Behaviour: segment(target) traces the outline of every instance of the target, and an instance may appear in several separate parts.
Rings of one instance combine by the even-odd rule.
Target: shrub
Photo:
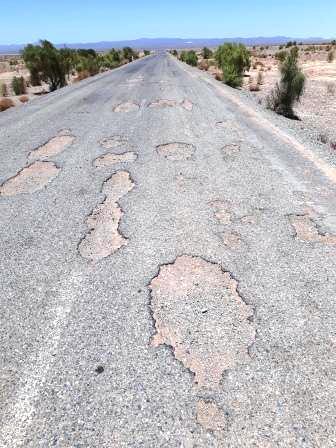
[[[37,78],[48,83],[51,91],[53,91],[66,85],[67,81],[66,78],[70,71],[73,52],[67,49],[59,50],[54,47],[53,44],[46,40],[42,40],[39,45],[34,45],[30,44],[23,49],[23,58],[30,73],[33,86]]]
[[[132,61],[135,55],[135,54],[132,48],[130,47],[124,47],[122,51],[123,58],[127,60],[130,62]]]
[[[256,92],[260,90],[260,86],[259,86],[258,82],[254,82],[254,80],[251,75],[249,79],[249,91],[254,92]]]
[[[257,85],[259,85],[259,86],[263,84],[263,75],[262,71],[258,71],[257,78]]]
[[[207,60],[201,60],[198,64],[198,68],[201,70],[207,71],[209,67],[209,64]]]
[[[15,95],[21,95],[26,93],[26,84],[25,80],[22,76],[20,77],[14,77],[12,80],[12,81],[11,85]]]
[[[5,83],[0,83],[0,96],[5,97],[8,95],[8,91],[7,84]]]
[[[297,61],[297,52],[293,48],[292,50],[281,64],[280,68],[281,78],[280,83],[277,83],[274,89],[267,98],[267,107],[279,114],[289,118],[296,118],[293,108],[295,102],[299,101],[304,91],[305,79],[304,75],[298,66]]]
[[[176,57],[178,57],[178,53],[176,49],[173,49],[171,52],[172,55]]]
[[[331,82],[330,81],[327,85],[327,93],[330,95],[335,95],[336,89],[336,84]]]
[[[192,66],[197,66],[198,59],[197,56],[196,52],[193,50],[189,50],[191,51],[182,51],[181,53],[180,60]]]
[[[150,51],[148,50],[144,50],[144,56],[149,56],[150,55]]]
[[[215,55],[215,57],[219,67],[223,70],[223,79],[224,83],[232,87],[238,87],[242,85],[243,75],[245,70],[249,69],[250,65],[250,56],[248,51],[246,47],[242,44],[235,44],[227,43],[217,48]]]
[[[205,47],[204,47],[202,51],[202,57],[205,59],[210,59],[212,57],[213,53],[209,48]]]
[[[14,102],[11,99],[7,98],[2,98],[4,99],[0,99],[0,112],[4,111],[10,108],[15,106]]]
[[[331,49],[328,53],[327,59],[329,63],[333,62],[334,58],[334,51],[332,50]]]
[[[275,53],[275,57],[278,61],[283,62],[285,59],[287,55],[288,54],[286,50],[283,50],[279,51]]]
[[[29,97],[25,95],[19,97],[19,101],[22,103],[27,103],[29,101]]]

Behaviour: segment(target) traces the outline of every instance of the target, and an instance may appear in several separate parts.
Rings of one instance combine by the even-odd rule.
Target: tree
[[[130,47],[124,47],[122,51],[123,57],[125,59],[129,61],[130,62],[132,61],[135,55],[135,54],[132,48]]]
[[[281,78],[280,83],[277,83],[273,91],[267,99],[267,107],[279,114],[289,118],[296,118],[293,109],[294,104],[299,101],[304,91],[305,81],[305,77],[298,65],[298,52],[295,46],[286,57],[284,61],[281,63],[280,68]]]
[[[204,59],[210,59],[212,57],[213,53],[209,48],[205,47],[204,47],[202,51],[202,55]]]
[[[50,92],[67,85],[66,77],[69,73],[71,68],[71,62],[69,57],[70,53],[67,49],[59,50],[54,47],[53,44],[46,40],[42,40],[39,45],[34,45],[30,44],[24,48],[22,55],[27,67],[30,72],[31,78],[37,79],[37,78],[47,83],[50,87]]]
[[[218,66],[222,69],[223,73],[223,82],[228,85],[232,87],[238,87],[242,85],[243,75],[245,70],[249,69],[250,65],[250,55],[248,49],[242,44],[238,44],[226,43],[223,45],[219,46],[215,54],[215,56]]]

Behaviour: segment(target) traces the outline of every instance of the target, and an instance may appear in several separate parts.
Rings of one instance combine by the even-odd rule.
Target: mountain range
[[[293,38],[282,36],[272,36],[274,37],[224,38],[198,38],[194,39],[172,38],[144,38],[132,40],[116,41],[108,41],[81,43],[64,43],[56,44],[56,47],[61,48],[65,47],[77,49],[92,48],[98,51],[102,51],[112,48],[121,48],[128,46],[137,49],[148,49],[152,50],[159,49],[166,49],[199,48],[204,46],[211,47],[215,47],[225,42],[231,42],[242,43],[246,45],[271,45],[284,44],[293,40],[307,44],[328,42],[330,40],[321,37],[299,38]],[[26,44],[0,45],[0,53],[5,54],[12,54],[19,53]]]

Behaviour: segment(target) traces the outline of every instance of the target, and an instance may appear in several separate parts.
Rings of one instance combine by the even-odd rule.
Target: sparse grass
[[[2,98],[4,99],[0,99],[0,112],[4,111],[10,108],[15,106],[14,102],[11,99],[7,98]]]

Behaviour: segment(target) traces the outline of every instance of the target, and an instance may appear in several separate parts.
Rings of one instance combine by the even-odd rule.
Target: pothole
[[[327,244],[336,245],[336,235],[328,234],[324,234],[320,233],[318,227],[311,218],[307,215],[290,215],[289,218],[291,224],[295,230],[296,236],[299,240],[309,242],[319,242]]]
[[[32,164],[24,168],[11,178],[6,181],[0,188],[0,194],[4,196],[11,196],[24,193],[32,193],[42,189],[53,179],[59,174],[60,169],[52,162],[47,162],[37,161]]]
[[[66,134],[62,134],[57,136],[50,139],[47,143],[32,151],[28,156],[28,160],[41,159],[45,159],[63,152],[66,147],[74,142],[75,138],[74,136]]]
[[[184,109],[188,111],[192,111],[193,107],[193,103],[189,100],[188,99],[184,99],[181,104],[181,105]]]
[[[127,243],[127,239],[122,236],[119,231],[119,224],[122,217],[123,213],[118,203],[121,197],[125,195],[134,188],[134,184],[130,177],[129,173],[125,171],[119,171],[103,183],[102,193],[106,194],[106,199],[96,207],[92,214],[87,218],[87,224],[90,231],[81,242],[79,246],[79,251],[83,258],[95,261],[105,258],[114,253]]]
[[[165,344],[172,347],[176,358],[187,368],[195,374],[194,383],[200,387],[218,388],[223,372],[249,361],[248,349],[255,339],[255,328],[251,318],[253,314],[252,307],[246,305],[237,292],[237,283],[228,272],[224,272],[219,265],[208,262],[201,258],[183,255],[177,258],[174,263],[161,266],[158,276],[153,279],[150,285],[151,295],[151,304],[156,332],[151,344],[156,347]]]
[[[187,160],[191,158],[194,153],[196,149],[194,145],[185,143],[173,142],[175,143],[170,143],[157,146],[157,153],[169,160],[178,161]]]
[[[117,135],[109,137],[103,139],[99,141],[100,146],[101,146],[107,149],[111,149],[122,146],[128,143],[128,138],[123,136]]]
[[[241,243],[241,239],[240,235],[236,232],[232,232],[228,231],[230,232],[224,232],[220,233],[220,237],[222,240],[225,246],[226,246],[231,249],[234,249],[238,247]]]
[[[214,210],[214,214],[219,223],[225,225],[230,224],[232,215],[230,211],[231,206],[229,202],[225,201],[217,200],[216,201],[212,201],[209,205]]]
[[[228,417],[223,410],[218,407],[214,402],[201,399],[197,403],[196,416],[197,414],[197,422],[206,430],[214,432],[222,432],[228,428],[229,422]]]
[[[139,110],[140,106],[136,103],[132,101],[127,101],[116,106],[113,110],[118,113],[130,112]]]
[[[221,149],[221,150],[225,157],[231,157],[236,155],[239,154],[241,147],[241,143],[235,142],[237,143],[232,143],[224,145]]]
[[[112,153],[105,154],[97,158],[94,162],[94,166],[99,168],[100,167],[109,167],[115,165],[113,164],[122,163],[130,163],[136,161],[138,155],[134,152],[124,152],[126,153],[118,154],[110,154]]]
[[[160,108],[175,107],[177,104],[178,103],[174,100],[166,99],[160,99],[150,103],[148,106],[150,108]]]

